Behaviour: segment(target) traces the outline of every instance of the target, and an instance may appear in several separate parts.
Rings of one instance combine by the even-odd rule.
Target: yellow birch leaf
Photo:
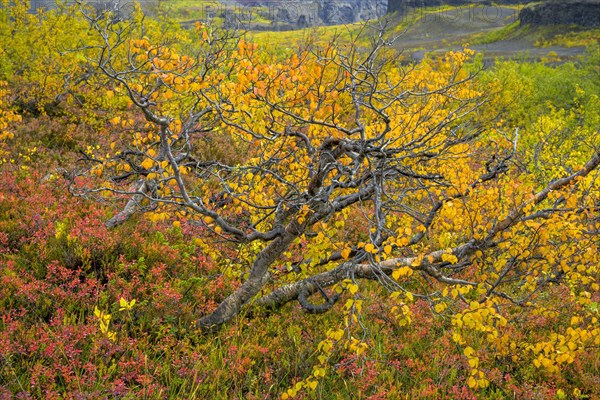
[[[474,377],[470,376],[467,382],[469,387],[472,388],[476,388],[477,386],[477,381]]]
[[[474,349],[472,347],[468,346],[463,350],[463,354],[468,357],[469,357],[475,353]]]
[[[344,248],[341,252],[341,254],[342,258],[347,259],[348,259],[351,253],[351,249],[349,248]]]
[[[347,286],[350,293],[354,295],[358,290],[358,285],[354,284],[350,284]]]
[[[154,164],[153,160],[149,158],[145,158],[141,165],[144,169],[149,170]]]

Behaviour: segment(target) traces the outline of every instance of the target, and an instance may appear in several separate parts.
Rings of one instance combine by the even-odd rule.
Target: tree
[[[29,12],[30,6],[28,1],[18,0],[13,3],[0,7],[0,17],[3,22],[0,26],[0,40],[2,47],[0,54],[0,79],[11,82],[11,88],[14,92],[12,102],[22,111],[37,115],[44,114],[59,114],[58,106],[70,95],[68,88],[71,81],[85,77],[85,73],[78,70],[77,54],[65,51],[81,42],[91,45],[89,37],[82,36],[84,20],[75,17],[77,9],[73,7],[68,8],[61,4],[56,10],[42,12],[38,15]],[[55,34],[58,30],[62,34]]]
[[[359,281],[378,281],[398,301],[397,318],[400,325],[411,322],[406,304],[418,296],[427,300],[439,314],[452,310],[457,344],[466,344],[462,335],[467,329],[482,333],[502,352],[511,339],[501,332],[511,308],[524,309],[545,299],[537,295],[551,284],[563,284],[582,307],[578,334],[547,341],[552,351],[533,350],[539,363],[550,369],[573,360],[573,355],[600,338],[588,308],[591,292],[598,290],[598,183],[599,148],[588,148],[588,161],[573,173],[541,186],[514,164],[519,133],[486,118],[484,89],[474,78],[478,70],[469,61],[470,51],[454,52],[413,65],[398,62],[383,31],[378,29],[367,48],[356,38],[348,45],[306,46],[281,61],[270,59],[239,35],[197,24],[193,41],[171,42],[159,37],[152,39],[140,12],[129,21],[115,21],[106,15],[86,17],[102,44],[84,51],[116,107],[109,114],[112,154],[89,151],[78,172],[102,178],[103,184],[89,187],[75,180],[71,189],[80,195],[113,194],[126,199],[126,206],[107,223],[112,228],[143,208],[154,221],[178,216],[205,228],[211,234],[197,240],[208,252],[215,252],[209,238],[230,240],[238,249],[237,259],[224,259],[231,273],[243,279],[243,284],[220,304],[213,313],[200,317],[197,326],[208,330],[229,321],[244,308],[262,306],[273,309],[296,299],[309,312],[327,312],[344,292],[353,297],[343,306],[351,313],[360,312]],[[468,383],[475,388],[488,385],[482,373]],[[473,348],[467,347],[464,355],[475,360]],[[310,300],[317,293],[323,301]]]

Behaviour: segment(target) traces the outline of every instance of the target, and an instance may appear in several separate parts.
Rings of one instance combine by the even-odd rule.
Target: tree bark
[[[139,180],[132,186],[132,190],[135,190],[139,193],[133,195],[128,201],[123,210],[118,213],[110,219],[105,223],[106,227],[110,229],[115,227],[123,223],[129,219],[138,209],[145,196],[143,195],[148,189],[146,180]]]
[[[268,270],[273,263],[288,247],[298,235],[297,230],[288,228],[282,235],[271,242],[258,254],[252,266],[248,279],[244,282],[240,288],[230,295],[210,314],[199,319],[196,324],[201,330],[211,330],[230,320],[241,311],[242,307],[252,299],[261,289],[265,284],[269,277]],[[292,225],[297,228],[299,224],[293,223]]]

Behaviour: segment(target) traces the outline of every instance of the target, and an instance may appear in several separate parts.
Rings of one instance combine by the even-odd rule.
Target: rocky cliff
[[[320,19],[326,24],[346,23],[377,18],[385,14],[387,10],[387,0],[323,0],[320,1],[319,14]]]
[[[577,25],[587,27],[596,27],[600,26],[600,0],[563,0],[559,1],[550,1],[524,8],[520,13],[519,18],[522,24],[541,25]]]
[[[350,23],[358,21],[378,18],[384,15],[387,11],[387,0],[238,0],[238,3],[247,6],[260,6],[264,9],[267,9],[265,17],[274,22],[280,24],[286,24],[292,27],[296,26],[298,27],[320,25],[328,25]]]

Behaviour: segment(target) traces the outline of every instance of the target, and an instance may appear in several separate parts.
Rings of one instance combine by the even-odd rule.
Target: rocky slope
[[[424,7],[435,7],[443,5],[452,5],[456,6],[463,5],[491,5],[493,4],[502,5],[526,4],[531,0],[496,0],[492,2],[491,0],[388,0],[388,13],[397,12],[403,13],[413,8]]]
[[[596,27],[600,26],[600,0],[576,0],[566,1],[562,0],[560,1],[549,1],[529,7],[524,8],[520,13],[519,18],[522,24],[541,25],[577,25],[587,27]]]

